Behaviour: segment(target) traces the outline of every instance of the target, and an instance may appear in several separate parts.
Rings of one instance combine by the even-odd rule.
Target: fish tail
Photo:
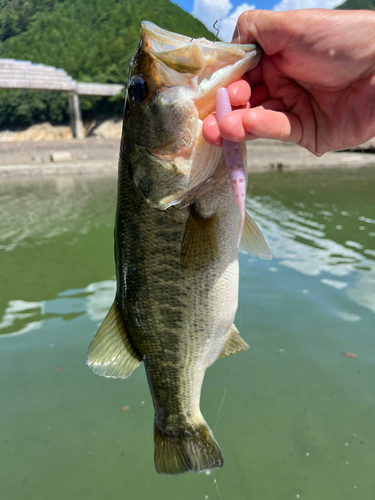
[[[190,471],[199,472],[219,468],[223,466],[223,457],[220,448],[207,424],[203,421],[200,425],[180,430],[166,431],[155,426],[154,431],[154,443],[155,447],[154,456],[156,471],[160,474],[179,474]]]

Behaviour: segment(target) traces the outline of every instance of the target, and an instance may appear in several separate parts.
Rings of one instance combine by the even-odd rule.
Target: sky
[[[225,17],[229,17],[236,20],[242,12],[252,9],[264,9],[280,11],[307,8],[332,8],[344,2],[344,0],[249,0],[248,2],[241,0],[171,0],[185,10],[193,15],[205,24],[211,31],[215,32],[212,27],[213,23],[218,19]],[[224,41],[230,41],[235,27],[235,21],[228,19],[223,19],[217,25],[220,30],[220,38]]]

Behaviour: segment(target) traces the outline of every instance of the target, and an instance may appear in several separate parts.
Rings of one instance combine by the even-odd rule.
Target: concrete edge
[[[67,175],[71,176],[74,175],[117,175],[117,163],[111,162],[100,161],[96,162],[91,161],[87,162],[61,163],[49,163],[33,165],[28,164],[14,165],[0,165],[0,178],[38,177],[62,176]]]
[[[301,171],[315,169],[340,168],[350,168],[371,167],[375,167],[375,155],[368,153],[349,153],[337,152],[327,153],[322,157],[318,158],[307,152],[304,154],[296,154],[295,149],[279,155],[273,151],[268,154],[257,154],[257,151],[248,151],[248,173],[267,172],[278,170],[287,171],[297,170]],[[117,161],[109,160],[90,160],[88,161],[82,161],[55,163],[31,164],[18,164],[0,165],[0,179],[8,178],[33,177],[67,176],[98,175],[117,175]]]

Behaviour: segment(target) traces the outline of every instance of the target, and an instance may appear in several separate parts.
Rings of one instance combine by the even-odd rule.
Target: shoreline
[[[106,175],[116,175],[120,143],[120,139],[109,139],[92,137],[80,140],[62,140],[38,142],[0,142],[0,179],[60,176]],[[353,149],[349,151],[329,152],[318,158],[311,153],[296,145],[277,141],[258,139],[247,144],[248,172],[266,172],[274,170],[290,171],[295,170],[305,170],[329,168],[348,168],[371,167],[375,166],[375,154],[371,152],[375,149]]]

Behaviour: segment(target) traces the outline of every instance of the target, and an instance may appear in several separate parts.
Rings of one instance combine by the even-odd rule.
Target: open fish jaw
[[[221,86],[226,86],[240,77],[243,73],[256,65],[262,54],[261,49],[254,45],[239,45],[209,41],[203,38],[193,39],[166,31],[149,22],[142,22],[141,40],[131,64],[128,95],[130,133],[134,147],[133,155],[134,181],[152,207],[164,210],[180,203],[200,189],[215,173],[220,164],[222,154],[221,150],[205,142],[202,138],[202,120],[215,109],[216,92]],[[134,86],[140,82],[145,82],[145,94],[142,102],[133,102]]]
[[[193,39],[164,30],[149,22],[143,21],[141,31],[142,50],[149,53],[157,62],[163,63],[158,65],[159,70],[165,80],[169,80],[169,85],[179,84],[188,95],[195,101],[199,116],[202,120],[215,109],[215,99],[218,88],[226,86],[235,81],[246,72],[256,66],[262,55],[260,47],[253,44],[240,45],[221,42],[212,42],[204,38]]]

